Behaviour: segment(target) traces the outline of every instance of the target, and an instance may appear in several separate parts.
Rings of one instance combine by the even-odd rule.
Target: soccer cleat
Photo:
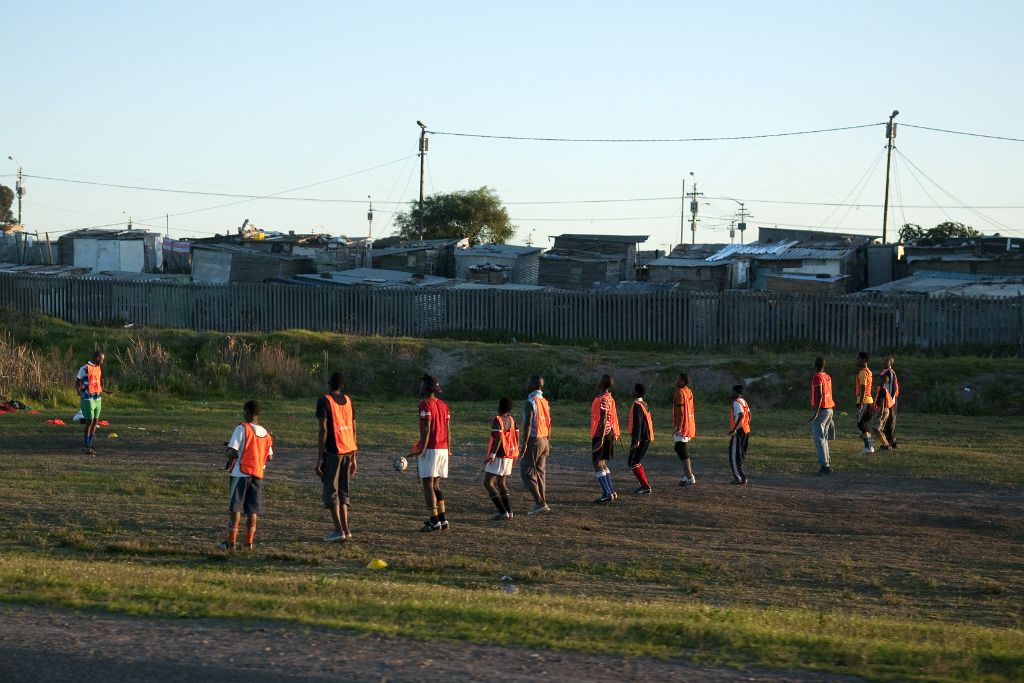
[[[225,551],[234,551],[236,548],[236,543],[228,541],[224,541],[218,545],[218,549]]]
[[[827,475],[833,473],[833,469],[829,466],[823,466],[819,468],[818,475]]]
[[[442,530],[447,530],[450,528],[450,524],[448,520],[446,519],[439,522],[440,528]]]
[[[499,512],[492,516],[492,521],[504,521],[510,518],[508,514],[509,513]]]
[[[510,510],[507,514],[507,519],[510,520],[514,518],[514,513],[511,511]]]
[[[597,504],[614,501],[615,499],[613,494],[607,494],[609,495],[604,495],[594,500],[594,503]]]
[[[685,487],[694,485],[696,483],[695,478],[687,477],[684,476],[679,482],[679,486]]]
[[[326,542],[335,542],[342,541],[346,539],[346,535],[342,532],[335,530],[327,534],[323,539]]]
[[[639,495],[650,495],[653,491],[651,487],[639,486],[634,492],[634,494]]]
[[[747,480],[745,479],[734,479],[731,483],[731,484],[736,485],[743,485],[747,484]]]
[[[532,516],[552,511],[548,505],[539,505],[534,507],[534,508],[527,512],[528,516]]]
[[[873,454],[876,450],[872,447],[867,447],[862,451],[862,455],[864,455]]]
[[[440,522],[430,521],[432,520],[426,520],[423,526],[420,530],[420,532],[427,533],[427,532],[440,531],[442,527]]]

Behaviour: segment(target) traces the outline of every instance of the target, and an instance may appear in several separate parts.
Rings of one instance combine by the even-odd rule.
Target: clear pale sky
[[[231,231],[245,219],[268,229],[366,235],[366,197],[374,197],[374,236],[390,233],[389,212],[417,196],[417,118],[433,130],[523,136],[595,138],[669,138],[750,135],[882,122],[897,108],[898,122],[1023,138],[1020,36],[1024,7],[1020,2],[780,3],[588,2],[429,3],[273,2],[2,2],[0,6],[0,70],[5,96],[0,111],[0,183],[14,186],[12,154],[29,174],[89,181],[208,192],[267,195],[395,162],[377,169],[281,195],[350,200],[354,203],[260,200],[214,209],[237,199],[109,188],[27,178],[24,217],[27,228],[41,233],[134,220],[162,230],[168,213],[172,236]],[[679,241],[680,200],[601,203],[529,204],[524,202],[675,197],[692,170],[708,203],[702,206],[697,241],[728,241],[727,221],[742,200],[755,217],[748,225],[803,225],[879,234],[882,208],[813,206],[765,201],[881,204],[884,186],[884,127],[817,135],[744,141],[638,144],[501,141],[434,135],[429,143],[427,193],[493,186],[506,203],[518,227],[516,243],[568,232],[649,234],[648,249]],[[1024,143],[971,138],[900,127],[892,225],[960,220],[990,233],[1024,235]],[[1017,207],[981,209],[984,218],[957,205]]]

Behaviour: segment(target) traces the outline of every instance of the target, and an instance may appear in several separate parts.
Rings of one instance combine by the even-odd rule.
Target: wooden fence
[[[0,302],[19,311],[45,313],[72,323],[127,321],[143,325],[229,332],[268,331],[296,328],[347,333],[393,336],[425,336],[444,331],[502,331],[521,340],[589,340],[667,344],[687,348],[812,342],[831,348],[881,350],[901,347],[958,348],[970,345],[1009,347],[1024,351],[1024,298],[929,297],[914,295],[854,295],[830,296],[738,291],[719,293],[689,292],[615,293],[429,289],[380,289],[272,284],[191,285],[35,276],[0,273]]]

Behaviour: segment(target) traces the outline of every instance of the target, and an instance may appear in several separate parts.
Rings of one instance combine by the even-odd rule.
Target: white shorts
[[[426,449],[417,459],[417,468],[419,478],[431,478],[435,477],[448,478],[448,467],[449,453],[448,449]]]
[[[514,459],[502,457],[496,458],[492,461],[485,464],[484,471],[489,474],[500,476],[509,476],[512,472],[514,464]]]
[[[690,439],[690,437],[686,437],[677,432],[675,432],[673,436],[674,442],[682,442],[687,443]]]

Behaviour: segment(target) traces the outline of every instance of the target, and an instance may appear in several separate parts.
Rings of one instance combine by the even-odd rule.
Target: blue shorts
[[[254,477],[238,477],[232,476],[230,479],[229,512],[234,513],[238,512],[248,515],[262,513],[261,479]]]

